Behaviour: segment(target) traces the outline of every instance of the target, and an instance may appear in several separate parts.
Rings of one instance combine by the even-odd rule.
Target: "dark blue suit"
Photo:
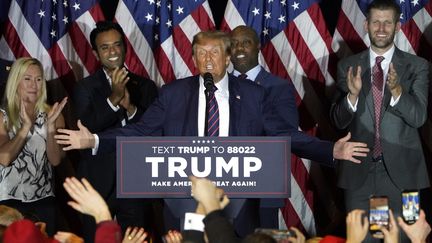
[[[116,198],[116,156],[114,150],[107,153],[99,154],[92,156],[90,150],[86,150],[81,152],[81,157],[77,172],[77,176],[87,178],[93,186],[102,196],[106,200],[111,212],[116,215],[118,221],[124,231],[129,226],[139,226],[148,228],[151,205],[149,200],[128,200]],[[126,118],[126,110],[122,108],[115,112],[108,103],[107,99],[110,95],[112,91],[109,82],[102,68],[76,84],[73,95],[73,102],[77,117],[81,120],[84,125],[93,133],[100,132],[122,126],[121,122]],[[137,110],[135,116],[127,123],[132,123],[138,121],[140,117],[157,96],[157,87],[152,81],[136,75],[130,72],[128,75],[130,79],[126,86],[130,96],[130,102],[136,106]],[[95,227],[94,220],[88,217],[83,217],[83,231],[86,242],[93,242]]]
[[[321,140],[315,137],[311,136],[297,130],[299,128],[297,107],[295,101],[295,89],[292,83],[268,72],[262,67],[255,80],[256,83],[264,87],[268,93],[268,100],[271,105],[272,113],[278,115],[283,121],[289,130],[289,134],[291,137],[291,151],[297,156],[315,161],[327,166],[334,166],[333,157],[333,143],[328,141]],[[280,207],[284,207],[284,199],[261,199],[260,206],[261,226],[268,228],[278,228],[278,210]]]
[[[119,129],[112,130],[98,134],[100,139],[99,152],[110,150],[115,146],[115,136],[198,136],[198,119],[199,75],[187,78],[178,80],[163,87],[157,100],[151,105],[138,122]],[[229,103],[230,113],[229,136],[274,136],[282,133],[286,136],[287,132],[283,123],[276,115],[271,113],[272,109],[267,106],[265,89],[247,80],[241,80],[229,74]],[[234,225],[238,234],[242,236],[252,232],[259,224],[258,219],[258,200],[233,199],[230,204],[224,211],[229,218],[235,218]],[[196,206],[194,199],[170,199],[165,201],[172,214],[177,218],[184,217],[184,213],[194,211]]]

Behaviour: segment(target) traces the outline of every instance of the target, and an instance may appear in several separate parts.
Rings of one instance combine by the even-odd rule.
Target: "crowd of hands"
[[[63,186],[72,199],[68,204],[77,211],[84,214],[92,216],[95,220],[96,224],[106,221],[113,220],[107,204],[102,197],[85,178],[78,180],[76,177],[66,178]],[[222,189],[216,187],[214,183],[207,179],[203,178],[197,178],[192,176],[188,179],[192,181],[191,194],[198,204],[195,213],[206,215],[216,210],[221,210],[229,204],[229,199]],[[411,241],[415,243],[425,242],[431,230],[431,226],[427,223],[425,214],[423,210],[420,211],[419,219],[413,224],[409,225],[404,222],[402,218],[395,218],[391,210],[389,212],[390,219],[388,229],[383,227],[380,228],[382,235],[373,237],[383,238],[385,243],[395,243],[399,242],[399,231],[403,230]],[[350,212],[346,218],[347,235],[346,243],[356,243],[364,241],[369,230],[369,223],[367,213],[363,210],[356,209]],[[121,241],[123,243],[136,243],[147,242],[148,233],[144,228],[136,227],[128,227]],[[70,232],[65,232],[59,231],[53,237],[60,242],[69,243],[81,243],[85,241],[82,238]],[[170,230],[164,237],[164,242],[169,243],[177,243],[184,242],[182,234],[175,230]],[[302,243],[306,242],[305,236],[295,227],[290,228],[295,234],[281,242],[298,243]]]

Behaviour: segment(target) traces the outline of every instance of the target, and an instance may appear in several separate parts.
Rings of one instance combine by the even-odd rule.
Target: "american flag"
[[[89,40],[89,35],[91,31],[95,26],[95,22],[105,19],[103,14],[96,0],[35,0],[31,1],[25,0],[12,0],[6,21],[3,35],[0,40],[0,50],[1,58],[9,60],[14,60],[19,57],[28,56],[38,58],[42,63],[44,67],[47,80],[59,78],[67,80],[64,84],[69,92],[74,81],[89,75],[97,68],[98,62],[92,52]]]
[[[221,28],[228,31],[239,25],[245,25],[253,27],[261,37],[261,48],[260,63],[274,74],[292,81],[297,91],[297,100],[301,117],[306,114],[311,115],[308,126],[300,119],[300,127],[307,133],[314,134],[316,122],[321,114],[316,113],[304,99],[307,92],[309,97],[322,97],[325,85],[330,85],[335,81],[328,71],[329,54],[331,56],[331,37],[327,28],[317,1],[311,0],[251,0],[246,2],[241,0],[228,0],[228,3]],[[312,235],[316,233],[313,211],[313,191],[308,187],[309,181],[310,160],[293,157],[291,168],[291,198],[287,200],[286,207],[281,210],[285,223],[281,219],[282,227],[295,226]],[[311,89],[308,87],[316,87]]]
[[[432,54],[432,32],[429,27],[432,21],[432,3],[428,0],[395,0],[400,5],[402,12],[400,19],[402,25],[401,30],[395,37],[396,46],[403,50],[423,57],[430,61],[432,60],[431,52]],[[333,50],[337,53],[338,57],[345,57],[359,52],[366,49],[370,45],[369,38],[363,26],[365,19],[367,7],[373,0],[343,0],[341,9],[336,29],[334,34],[332,46]]]
[[[210,8],[208,2],[203,0],[170,0],[166,1],[158,0],[147,0],[143,1],[129,0],[120,0],[115,14],[115,18],[122,27],[127,37],[127,48],[126,64],[130,70],[143,76],[148,77],[153,80],[160,86],[173,80],[197,74],[197,70],[192,61],[192,39],[195,34],[201,31],[214,29],[215,26]]]

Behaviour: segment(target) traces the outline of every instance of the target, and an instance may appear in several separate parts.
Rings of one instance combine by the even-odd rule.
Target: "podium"
[[[290,194],[290,137],[117,137],[117,196],[121,198],[191,198],[190,191],[190,182],[187,176],[205,177],[213,181],[217,187],[222,188],[230,198],[288,198]]]

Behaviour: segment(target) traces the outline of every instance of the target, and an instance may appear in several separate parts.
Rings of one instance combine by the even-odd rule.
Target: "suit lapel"
[[[98,70],[96,76],[97,74],[97,79],[100,80],[100,83],[96,85],[100,86],[99,87],[98,89],[94,89],[100,92],[102,97],[106,97],[110,95],[111,93],[111,87],[103,69],[102,68]]]
[[[392,62],[394,67],[398,74],[399,75],[406,73],[405,70],[406,66],[408,66],[404,62],[403,58],[401,55],[401,51],[397,48],[395,46],[395,51],[392,58]],[[384,111],[386,111],[390,103],[391,95],[389,88],[385,84],[384,93],[383,102],[381,119],[382,119],[384,115]],[[399,82],[402,80],[400,76],[398,76],[399,80]]]
[[[369,52],[367,49],[360,57],[360,63],[359,63],[362,69],[362,75],[361,73],[362,81],[362,86],[361,93],[364,97],[366,105],[367,108],[372,118],[373,121],[375,116],[374,113],[374,104],[371,89],[371,72],[369,56]],[[354,73],[357,67],[353,67]]]
[[[229,123],[229,136],[237,136],[238,132],[238,122],[240,121],[241,107],[241,98],[239,84],[232,75],[228,75],[229,89],[229,106],[230,112]]]
[[[198,136],[198,111],[199,89],[199,76],[194,76],[188,84],[189,86],[187,90],[185,90],[184,94],[186,102],[185,107],[186,108],[185,121],[184,120],[182,135],[194,136]]]

